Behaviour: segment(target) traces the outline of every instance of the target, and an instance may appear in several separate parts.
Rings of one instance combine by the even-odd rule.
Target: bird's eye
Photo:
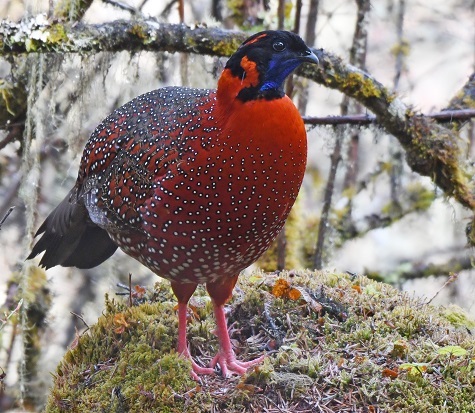
[[[277,41],[272,44],[273,49],[277,52],[280,52],[284,50],[286,48],[285,44],[281,41]]]

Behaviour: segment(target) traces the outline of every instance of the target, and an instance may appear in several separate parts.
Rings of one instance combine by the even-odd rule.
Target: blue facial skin
[[[288,60],[280,58],[280,56],[275,56],[277,57],[270,61],[268,69],[265,76],[265,80],[263,86],[258,90],[263,91],[273,89],[281,89],[284,81],[295,69],[303,63],[302,60],[297,58]]]

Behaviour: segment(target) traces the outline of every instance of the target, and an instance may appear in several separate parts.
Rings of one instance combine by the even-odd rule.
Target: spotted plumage
[[[167,87],[141,95],[113,112],[95,129],[85,147],[76,184],[66,198],[45,221],[37,233],[45,233],[35,246],[29,258],[45,251],[40,264],[48,268],[55,265],[92,267],[107,259],[118,247],[160,276],[170,280],[179,301],[180,336],[178,346],[180,353],[189,358],[185,335],[187,302],[198,283],[205,283],[215,306],[221,349],[211,366],[220,363],[224,375],[228,371],[242,373],[253,362],[243,363],[236,360],[230,345],[222,307],[229,297],[240,272],[255,261],[269,246],[281,230],[299,191],[306,165],[306,133],[301,117],[290,99],[283,93],[282,84],[286,77],[303,62],[315,63],[317,59],[298,36],[281,30],[257,33],[247,40],[229,60],[219,80],[217,90]],[[198,373],[211,373],[209,369],[200,368],[193,361],[193,370]]]

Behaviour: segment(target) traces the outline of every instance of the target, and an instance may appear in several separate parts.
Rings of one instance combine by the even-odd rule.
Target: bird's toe
[[[209,365],[214,368],[218,363],[221,369],[223,377],[228,377],[232,374],[242,375],[246,372],[248,368],[258,364],[263,360],[265,356],[263,355],[256,359],[249,361],[245,362],[237,360],[234,353],[226,354],[222,352],[218,352]]]

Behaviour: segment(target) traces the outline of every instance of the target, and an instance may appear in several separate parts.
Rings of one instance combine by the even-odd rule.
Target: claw
[[[201,382],[201,380],[198,375],[205,375],[214,374],[215,372],[213,368],[208,368],[199,366],[193,359],[190,354],[188,348],[186,348],[186,350],[181,352],[180,355],[184,358],[190,360],[192,367],[190,374],[193,380],[198,381],[196,382]]]
[[[218,363],[221,369],[223,377],[228,377],[232,374],[242,375],[246,372],[248,368],[258,364],[263,360],[265,356],[263,355],[253,360],[246,362],[240,361],[236,359],[234,352],[228,353],[223,352],[225,351],[220,350],[212,360],[210,363],[210,367],[214,368]]]
[[[217,326],[216,333],[218,337],[220,347],[218,352],[210,363],[210,367],[207,368],[199,366],[192,358],[187,345],[186,338],[186,321],[187,307],[186,303],[179,302],[178,307],[179,324],[178,345],[178,353],[186,359],[190,360],[192,367],[191,376],[196,382],[201,382],[199,375],[215,374],[214,367],[219,364],[223,377],[228,377],[232,374],[242,375],[246,372],[248,368],[260,363],[264,359],[264,355],[254,360],[245,362],[237,360],[234,352],[232,348],[226,323],[223,305],[215,305],[214,308]]]

